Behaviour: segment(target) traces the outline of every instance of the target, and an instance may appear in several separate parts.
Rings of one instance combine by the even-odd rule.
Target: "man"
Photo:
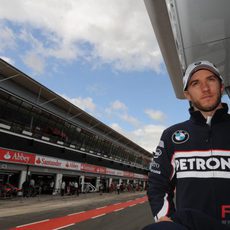
[[[53,194],[54,192],[54,186],[55,184],[53,180],[51,180],[50,185],[50,193]]]
[[[99,186],[99,194],[102,195],[103,193],[104,188],[103,183],[100,183]]]
[[[29,192],[29,196],[36,196],[35,182],[36,181],[32,178],[30,179]]]
[[[26,179],[23,183],[22,185],[23,197],[29,197],[29,189],[30,183],[27,177]]]
[[[116,187],[117,191],[118,196],[120,194],[120,190],[121,186],[120,183],[117,183]]]
[[[189,101],[191,106],[189,110],[190,114],[190,119],[186,121],[172,126],[164,131],[150,166],[148,196],[153,215],[156,223],[145,227],[144,230],[156,230],[160,229],[167,230],[215,230],[230,229],[230,196],[230,117],[227,104],[221,103],[221,97],[224,90],[223,79],[218,70],[213,64],[207,61],[199,61],[189,65],[183,78],[184,94]],[[176,204],[174,204],[174,193],[176,197]]]
[[[64,196],[65,192],[66,184],[64,180],[61,182],[61,196]]]
[[[75,193],[78,197],[79,195],[79,189],[78,182],[76,180],[74,183],[74,195]]]

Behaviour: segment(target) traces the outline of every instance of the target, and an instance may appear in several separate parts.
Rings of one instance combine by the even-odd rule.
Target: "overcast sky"
[[[167,127],[175,123],[187,119],[187,102],[176,98],[170,81],[143,1],[139,0],[49,0],[42,1],[21,0],[0,0],[0,57],[39,82],[60,95],[106,124],[132,140],[150,152],[154,151],[159,141],[162,131]]]

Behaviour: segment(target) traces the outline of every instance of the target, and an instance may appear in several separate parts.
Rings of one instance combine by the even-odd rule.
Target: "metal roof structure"
[[[226,93],[230,96],[230,26],[230,16],[229,12],[230,4],[230,0],[148,0],[144,0],[149,17],[151,22],[169,74],[174,90],[176,97],[180,99],[184,99],[182,80],[183,74],[188,65],[194,61],[203,60],[208,60],[214,63],[220,71],[224,79]]]
[[[25,95],[20,94],[20,97],[22,97],[26,100],[36,104],[45,108],[49,103],[49,111],[53,106],[54,110],[50,112],[52,112],[56,114],[69,121],[78,119],[79,126],[91,132],[101,136],[111,141],[119,144],[130,150],[140,156],[140,154],[146,157],[151,158],[152,154],[143,148],[132,141],[111,128],[81,109],[54,92],[39,83],[27,75],[0,58],[0,88],[7,89],[13,93],[18,94],[17,88],[11,86],[12,83],[25,89],[31,93],[31,98],[29,94]],[[33,97],[34,94],[37,97]]]

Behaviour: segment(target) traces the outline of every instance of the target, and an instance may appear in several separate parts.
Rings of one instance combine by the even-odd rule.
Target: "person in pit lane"
[[[224,86],[223,79],[219,71],[213,64],[208,61],[198,61],[189,65],[183,77],[183,86],[184,94],[190,104],[189,112],[190,116],[189,120],[172,126],[164,130],[150,166],[147,194],[155,222],[143,228],[143,230],[221,230],[230,229],[230,116],[228,113],[228,105],[221,102],[222,95],[224,91]]]

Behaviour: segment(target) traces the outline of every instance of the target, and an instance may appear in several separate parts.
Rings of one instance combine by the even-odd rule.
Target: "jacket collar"
[[[218,122],[222,120],[223,119],[225,119],[222,117],[228,113],[228,105],[226,103],[222,103],[222,108],[221,108],[217,110],[216,111],[213,116],[212,119],[211,123],[213,124]],[[196,123],[205,124],[206,124],[206,120],[200,111],[195,111],[191,106],[189,110],[190,116],[190,120]]]

